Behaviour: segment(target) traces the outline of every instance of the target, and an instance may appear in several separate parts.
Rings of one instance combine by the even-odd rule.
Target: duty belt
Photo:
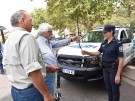
[[[113,66],[117,63],[115,62],[117,61],[109,63],[103,62],[102,63],[103,68],[111,67],[115,67]]]

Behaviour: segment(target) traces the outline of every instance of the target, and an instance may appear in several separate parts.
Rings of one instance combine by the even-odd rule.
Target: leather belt
[[[111,63],[102,62],[102,64],[103,68],[110,67],[115,67],[113,66],[117,63],[115,62],[109,62]]]

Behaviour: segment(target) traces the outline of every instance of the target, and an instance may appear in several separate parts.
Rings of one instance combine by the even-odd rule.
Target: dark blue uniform
[[[1,44],[0,45],[0,70],[3,75],[4,71],[2,61],[3,55],[2,54],[3,48]]]
[[[106,87],[108,91],[108,95],[109,101],[119,101],[120,96],[119,87],[121,85],[116,85],[115,82],[115,78],[118,68],[118,57],[123,57],[123,50],[122,43],[118,40],[114,38],[113,39],[108,45],[108,40],[106,40],[101,44],[101,48],[100,46],[99,52],[103,53],[102,58],[103,70],[103,74]]]

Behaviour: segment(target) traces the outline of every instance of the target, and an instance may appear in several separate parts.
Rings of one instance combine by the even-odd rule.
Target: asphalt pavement
[[[121,101],[135,101],[135,66],[126,66],[128,67],[124,68],[122,75],[122,84],[120,88],[121,92]],[[6,74],[4,75],[0,74],[0,101],[13,101],[11,95],[10,91],[11,87]],[[64,89],[66,89],[65,87]]]

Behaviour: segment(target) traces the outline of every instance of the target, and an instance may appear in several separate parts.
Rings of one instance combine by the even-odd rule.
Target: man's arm
[[[63,46],[68,45],[69,41],[69,39],[62,39],[64,40],[54,41],[50,41],[50,42],[52,46],[52,48],[58,48]]]
[[[57,48],[67,45],[71,42],[76,41],[80,39],[80,36],[76,36],[74,37],[69,39],[65,39],[57,41],[51,41],[52,48]]]
[[[33,84],[37,89],[43,96],[45,100],[46,101],[55,101],[52,99],[54,99],[52,95],[50,94],[49,93],[47,88],[44,82],[44,80],[40,70],[35,70],[37,71],[34,71],[30,73],[28,74],[30,75],[28,75],[31,80]]]

